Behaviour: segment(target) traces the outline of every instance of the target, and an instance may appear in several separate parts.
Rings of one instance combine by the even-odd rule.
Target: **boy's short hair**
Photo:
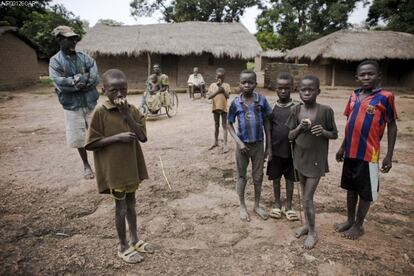
[[[223,68],[217,68],[216,71],[216,73],[220,73],[225,74],[225,69]]]
[[[380,68],[378,61],[374,60],[368,59],[370,60],[365,60],[358,64],[356,71],[357,74],[361,66],[371,64],[369,65],[373,65],[376,69],[378,73]]]
[[[278,79],[289,80],[293,85],[294,80],[293,76],[288,72],[282,72],[277,75],[277,81]]]
[[[254,79],[257,80],[257,78],[256,74],[253,70],[249,69],[244,69],[240,74],[240,75],[245,74],[250,74],[254,75]]]
[[[103,84],[105,85],[107,81],[110,77],[115,78],[125,79],[127,82],[127,78],[126,76],[121,70],[117,69],[110,69],[105,72],[104,72],[102,76]]]
[[[317,86],[318,89],[320,86],[320,81],[318,77],[314,75],[307,75],[303,77],[302,80],[312,80]]]

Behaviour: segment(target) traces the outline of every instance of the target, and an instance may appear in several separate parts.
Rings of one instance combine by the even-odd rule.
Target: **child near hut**
[[[240,202],[240,219],[244,221],[250,221],[249,215],[246,208],[244,195],[247,182],[246,176],[247,172],[247,168],[250,160],[252,161],[252,175],[255,193],[255,199],[254,210],[258,216],[265,220],[268,219],[268,214],[263,208],[259,206],[263,176],[263,168],[265,155],[264,148],[264,140],[263,129],[265,130],[266,138],[266,147],[268,156],[271,156],[269,117],[273,110],[264,96],[259,94],[255,90],[256,84],[256,75],[254,71],[250,70],[242,70],[240,77],[240,89],[241,93],[233,100],[230,106],[228,115],[229,131],[236,143],[236,161],[238,178],[236,187]],[[238,128],[237,135],[233,125],[237,119]]]
[[[227,99],[229,98],[231,91],[230,85],[224,82],[225,74],[225,70],[222,68],[218,68],[216,71],[216,82],[211,84],[208,90],[207,97],[212,100],[212,112],[214,117],[215,127],[215,141],[213,145],[208,149],[210,150],[218,146],[218,140],[220,124],[220,117],[221,117],[223,132],[223,137],[224,143],[223,148],[223,152],[226,153],[228,152],[227,139]]]
[[[387,134],[387,153],[383,160],[381,169],[382,173],[388,173],[392,166],[392,158],[397,135],[397,126],[396,122],[397,116],[393,94],[378,87],[380,77],[379,64],[371,59],[358,64],[356,75],[357,80],[361,83],[361,87],[356,89],[349,98],[344,114],[347,118],[345,130],[345,137],[336,155],[337,162],[344,161],[341,180],[341,187],[347,190],[347,221],[335,225],[335,230],[343,233],[344,238],[357,239],[364,234],[363,222],[372,202],[377,199],[379,190],[379,163],[380,143],[386,125],[388,129]],[[358,199],[359,204],[357,209]]]
[[[284,71],[277,76],[276,84],[276,88],[278,99],[274,104],[273,111],[270,117],[270,126],[271,138],[272,156],[268,156],[267,175],[269,176],[269,180],[273,180],[273,186],[275,201],[274,208],[270,211],[269,216],[278,219],[284,214],[289,221],[294,221],[299,219],[297,214],[292,208],[292,200],[294,188],[294,171],[290,143],[288,137],[289,129],[285,124],[290,114],[292,108],[295,104],[290,95],[293,90],[294,80],[291,74]],[[286,207],[281,208],[280,188],[281,176],[284,176],[286,184]]]
[[[137,108],[127,102],[127,79],[122,71],[115,69],[110,69],[103,74],[103,86],[102,90],[108,98],[104,103],[96,108],[93,114],[87,135],[85,149],[94,151],[94,160],[99,193],[111,194],[115,201],[115,223],[119,241],[118,256],[128,263],[138,263],[144,259],[138,252],[151,253],[155,250],[152,245],[144,241],[138,239],[135,205],[136,204],[135,193],[141,181],[148,178],[144,157],[139,143],[147,141],[146,133],[145,118]],[[126,237],[126,220],[128,223],[130,240],[128,244]]]
[[[301,80],[300,87],[300,97],[303,103],[292,108],[292,111],[286,123],[289,129],[289,139],[294,142],[293,157],[294,167],[298,172],[302,193],[302,198],[305,216],[305,225],[297,230],[295,234],[296,238],[307,235],[304,244],[304,249],[312,249],[317,242],[318,238],[315,229],[315,211],[313,197],[318,184],[322,176],[329,171],[328,166],[328,153],[329,139],[337,139],[337,130],[334,118],[334,112],[331,107],[317,103],[316,99],[320,92],[319,83],[319,79],[314,76],[310,75],[305,77]]]

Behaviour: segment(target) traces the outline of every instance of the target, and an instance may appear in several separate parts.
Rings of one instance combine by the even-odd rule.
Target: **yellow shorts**
[[[135,193],[135,192],[138,188],[139,187],[139,183],[132,185],[130,185],[110,190],[111,197],[116,200],[121,200],[125,199],[126,193]],[[122,195],[121,197],[118,197],[114,195],[114,192],[119,193],[123,194]]]

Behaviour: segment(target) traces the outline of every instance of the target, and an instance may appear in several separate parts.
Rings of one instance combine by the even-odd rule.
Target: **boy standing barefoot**
[[[266,135],[266,147],[268,156],[271,156],[269,121],[268,116],[271,114],[272,110],[266,98],[254,91],[256,84],[256,74],[251,70],[243,70],[240,76],[240,86],[241,94],[234,99],[230,105],[228,118],[229,126],[229,132],[237,144],[236,153],[236,161],[238,174],[237,191],[240,202],[240,219],[246,221],[251,221],[246,208],[244,196],[247,182],[246,176],[249,160],[252,160],[252,172],[255,194],[255,198],[254,211],[264,220],[268,219],[268,215],[266,211],[259,206],[263,176],[263,168],[265,155],[264,152],[264,140],[263,129],[265,129]],[[236,121],[237,117],[238,128],[237,135],[233,125]]]
[[[305,216],[305,225],[296,231],[295,236],[298,238],[307,234],[304,244],[304,249],[312,249],[316,244],[318,239],[315,228],[315,211],[313,197],[320,180],[328,170],[328,153],[329,139],[337,139],[337,131],[332,108],[317,103],[316,99],[320,92],[319,81],[317,77],[309,75],[303,78],[300,85],[300,97],[304,104],[295,106],[286,124],[290,128],[289,139],[294,142],[294,167],[298,172],[302,193],[302,197]]]
[[[337,162],[344,161],[341,182],[341,187],[347,190],[347,209],[348,217],[347,221],[335,225],[335,231],[343,232],[343,236],[349,239],[357,239],[364,234],[363,223],[372,201],[377,200],[379,189],[379,164],[380,142],[387,124],[388,130],[387,134],[388,142],[387,153],[382,163],[381,172],[388,173],[392,166],[392,158],[397,135],[397,129],[396,120],[397,116],[393,94],[377,87],[380,76],[378,62],[371,60],[367,60],[358,65],[356,76],[361,86],[352,93],[346,106],[344,114],[347,118],[344,140],[336,155]],[[358,199],[359,204],[357,209]]]

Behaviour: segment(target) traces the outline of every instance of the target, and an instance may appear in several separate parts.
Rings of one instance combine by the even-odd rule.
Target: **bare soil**
[[[248,223],[239,221],[238,199],[234,188],[236,177],[233,140],[229,139],[231,151],[223,155],[221,146],[211,151],[206,150],[213,142],[213,118],[208,100],[190,101],[185,93],[179,95],[180,104],[178,113],[172,120],[164,117],[147,121],[149,141],[142,145],[151,179],[142,183],[137,194],[137,207],[139,230],[142,238],[156,244],[160,248],[154,255],[147,255],[141,264],[131,265],[123,263],[116,255],[117,240],[114,225],[114,202],[107,196],[98,194],[95,180],[82,180],[82,166],[77,151],[65,146],[63,111],[51,89],[42,86],[10,93],[2,92],[0,99],[0,275],[64,275],[77,274],[112,275],[338,275],[377,275],[414,274],[414,204],[413,200],[414,158],[414,95],[397,93],[396,102],[399,114],[398,124],[399,132],[394,158],[394,164],[390,173],[381,175],[380,199],[371,207],[365,226],[366,234],[358,241],[346,240],[333,230],[333,224],[346,218],[345,192],[339,187],[341,164],[334,162],[334,155],[344,135],[344,117],[342,112],[351,88],[324,89],[318,101],[333,106],[340,135],[339,140],[331,142],[329,159],[331,171],[321,182],[316,192],[317,226],[320,240],[314,250],[306,251],[302,248],[303,240],[294,238],[293,231],[301,222],[289,222],[285,219],[263,221],[253,214],[253,189],[250,178],[247,190],[247,202],[252,221]],[[265,179],[261,203],[269,210],[273,202],[272,183]],[[173,187],[170,191],[164,180],[159,161],[161,155],[166,174]],[[262,91],[271,103],[276,99],[275,92]],[[140,95],[131,95],[128,100],[138,106]],[[295,209],[299,209],[296,190],[294,200]],[[386,135],[384,135],[382,156],[386,149]]]

